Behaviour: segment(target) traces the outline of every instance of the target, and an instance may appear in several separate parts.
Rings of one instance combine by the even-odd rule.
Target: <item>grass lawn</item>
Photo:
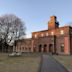
[[[67,68],[69,72],[72,72],[72,56],[61,56],[57,55],[59,56],[54,56],[54,58],[62,64]]]
[[[32,56],[29,55],[29,56],[15,57],[9,57],[7,56],[9,55],[5,54],[0,53],[0,72],[38,72],[40,65],[40,58],[41,60],[40,56],[34,56],[30,55]]]
[[[22,54],[24,55],[20,57],[8,57],[8,54],[2,53],[4,54],[0,53],[0,72],[39,72],[40,65],[41,57],[42,54],[41,53],[37,54],[38,53],[28,54],[30,53],[26,54]],[[53,56],[54,58],[66,67],[69,71],[70,72],[72,72],[72,56],[63,56],[57,55],[59,56]]]

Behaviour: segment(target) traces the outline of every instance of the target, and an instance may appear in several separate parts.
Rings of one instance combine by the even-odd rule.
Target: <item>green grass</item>
[[[0,52],[0,72],[38,72],[40,65],[40,56],[34,56],[30,55],[26,56],[25,54],[25,56],[17,57],[8,57],[8,55],[6,54],[1,54]]]
[[[60,62],[63,66],[67,68],[69,72],[72,72],[72,56],[61,56],[57,55],[59,56],[54,56],[55,59]]]

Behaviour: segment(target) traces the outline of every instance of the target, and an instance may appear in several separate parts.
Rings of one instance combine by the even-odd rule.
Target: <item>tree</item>
[[[16,39],[17,40],[23,36],[25,37],[25,28],[26,30],[25,24],[21,19],[16,16],[12,14],[8,14],[10,15],[5,15],[0,17],[0,41],[2,48],[2,50],[5,46],[5,44],[11,45],[13,41],[14,43]]]

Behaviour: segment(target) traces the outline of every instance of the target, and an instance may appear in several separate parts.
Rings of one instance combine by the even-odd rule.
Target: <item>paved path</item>
[[[43,55],[42,60],[42,62],[40,72],[68,72],[63,66],[54,59],[52,59],[54,58],[48,55]]]

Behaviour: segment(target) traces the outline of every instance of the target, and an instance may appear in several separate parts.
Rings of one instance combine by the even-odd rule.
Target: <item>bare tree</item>
[[[10,15],[5,15],[0,17],[0,41],[2,44],[3,49],[5,46],[5,44],[9,44],[8,45],[15,41],[16,40],[22,37],[23,36],[25,36],[25,28],[26,30],[25,24],[21,19],[16,16],[12,14],[8,14]]]

